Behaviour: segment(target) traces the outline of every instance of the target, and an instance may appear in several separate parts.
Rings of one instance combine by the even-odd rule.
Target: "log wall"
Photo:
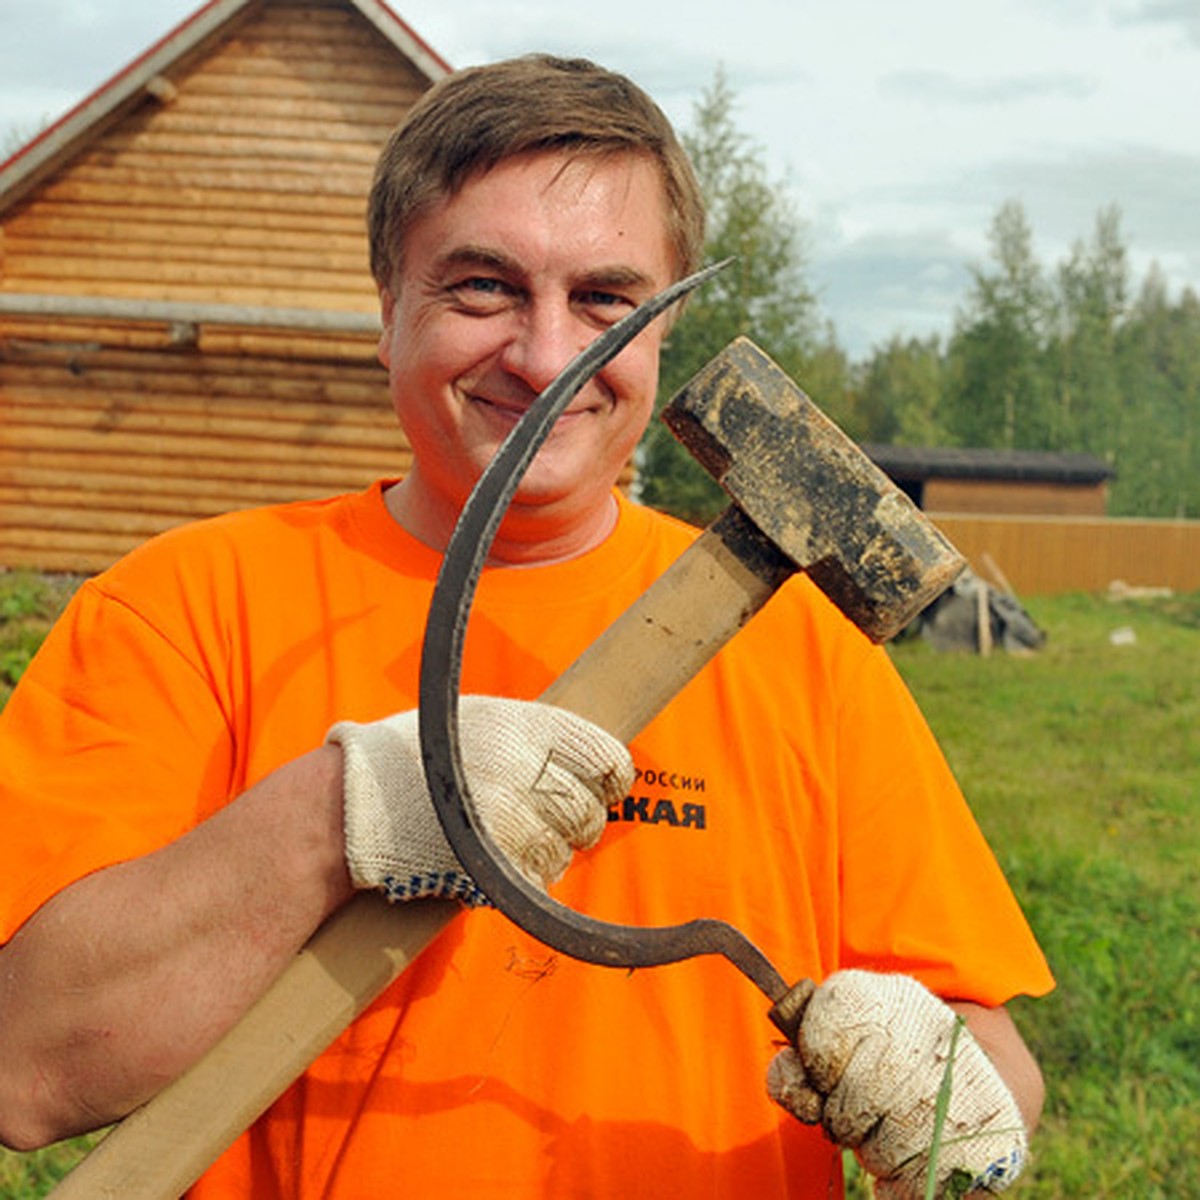
[[[146,538],[173,525],[231,509],[356,489],[375,478],[404,474],[410,458],[387,399],[386,375],[374,359],[372,343],[334,340],[329,357],[319,357],[315,338],[300,346],[284,334],[277,353],[266,353],[270,337],[258,331],[202,337],[200,347],[172,348],[164,331],[153,346],[145,329],[137,338],[104,342],[104,329],[75,326],[70,331],[80,340],[47,342],[10,335],[3,343],[3,421],[0,425],[0,565],[78,572],[99,571]],[[252,338],[257,352],[244,354],[240,343]]]
[[[68,164],[0,218],[0,291],[372,313],[378,306],[368,268],[363,208],[374,161],[388,133],[428,83],[353,7],[334,0],[262,0],[229,23],[216,43],[200,47],[135,108],[94,136]],[[147,536],[178,522],[234,508],[358,488],[380,476],[402,474],[408,462],[370,336],[203,325],[190,343],[161,322],[105,321],[0,315],[0,565],[87,572],[101,569]]]
[[[160,299],[373,311],[376,297],[367,270],[363,214],[373,164],[386,135],[426,86],[415,70],[353,8],[332,0],[273,0],[247,10],[242,22],[196,63],[181,69],[166,100],[146,95],[140,106],[99,137],[4,220],[3,289],[11,292],[150,297]]]

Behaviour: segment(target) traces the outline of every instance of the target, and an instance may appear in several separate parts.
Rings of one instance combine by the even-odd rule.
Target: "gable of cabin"
[[[0,194],[0,566],[87,572],[101,569],[144,539],[179,522],[239,507],[361,488],[374,479],[403,474],[409,457],[388,400],[385,373],[376,361],[377,299],[368,269],[363,209],[374,163],[386,135],[444,66],[431,52],[409,57],[385,33],[392,15],[375,0],[256,0],[240,3],[213,1],[177,30],[153,74],[114,110],[105,110],[101,93],[90,102],[97,116],[62,161]]]

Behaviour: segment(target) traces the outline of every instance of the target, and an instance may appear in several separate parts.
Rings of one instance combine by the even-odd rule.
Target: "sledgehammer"
[[[905,496],[750,341],[737,340],[695,377],[672,403],[665,419],[730,493],[735,504],[543,694],[543,699],[586,716],[625,741],[631,740],[797,570],[804,570],[870,638],[879,642],[894,634],[954,579],[964,561]],[[179,1196],[410,963],[461,909],[454,901],[426,901],[390,907],[377,893],[363,893],[330,918],[267,993],[201,1061],[115,1128],[53,1193],[60,1200],[76,1197],[166,1200]],[[647,689],[631,695],[629,664],[636,662]]]

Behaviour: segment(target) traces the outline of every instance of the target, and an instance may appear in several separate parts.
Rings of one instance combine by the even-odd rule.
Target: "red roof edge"
[[[178,37],[190,26],[201,19],[205,13],[226,0],[207,0],[202,6],[171,29],[121,69],[31,139],[5,160],[0,160],[0,172],[4,171],[48,140],[65,125],[109,91],[170,42]]]
[[[70,122],[94,105],[146,62],[157,55],[172,42],[183,38],[190,28],[201,21],[214,8],[230,5],[230,0],[207,0],[197,10],[173,27],[120,70],[4,160],[0,160],[0,176],[51,139]],[[448,74],[452,69],[449,63],[383,0],[350,0],[363,15],[371,19],[367,9],[374,9],[385,21],[394,25],[405,40],[409,41],[438,68]],[[231,7],[230,17],[251,1],[242,0]]]
[[[368,4],[372,4],[380,10],[386,17],[400,27],[408,37],[417,45],[442,69],[448,74],[453,70],[452,66],[423,38],[385,0],[356,0],[360,8]]]

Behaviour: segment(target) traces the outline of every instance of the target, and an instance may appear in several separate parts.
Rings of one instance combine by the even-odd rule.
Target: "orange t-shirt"
[[[763,996],[720,958],[630,973],[584,964],[546,950],[492,910],[465,912],[216,1165],[193,1191],[200,1198],[455,1196],[522,1197],[820,1197],[840,1194],[840,1158],[819,1133],[783,1115],[766,1096],[763,1076],[777,1039]],[[942,995],[994,1004],[1053,986],[1045,962],[933,739],[882,648],[873,647],[803,578],[791,582],[633,743],[638,778],[597,849],[578,857],[555,895],[592,916],[645,926],[718,916],[742,929],[791,980],[854,965],[913,973]],[[335,719],[369,720],[416,705],[420,638],[440,558],[391,522],[378,484],[362,494],[224,516],[159,537],[81,589],[0,717],[0,939],[5,940],[38,905],[88,871],[150,851],[183,833],[281,764],[318,745]],[[483,572],[467,636],[462,690],[534,698],[682,551],[693,531],[622,500],[617,531],[597,550],[564,564]]]

